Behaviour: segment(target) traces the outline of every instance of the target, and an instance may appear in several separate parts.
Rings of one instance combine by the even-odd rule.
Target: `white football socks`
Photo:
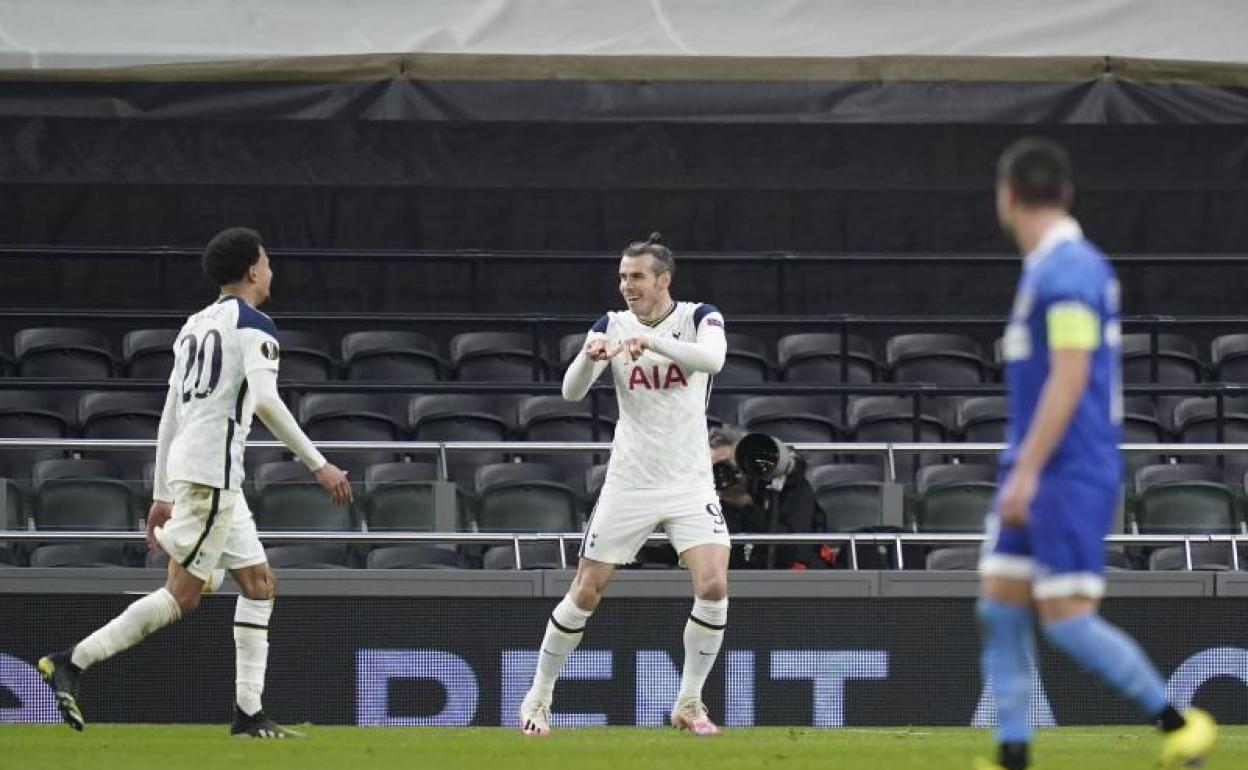
[[[538,662],[532,684],[525,701],[536,700],[549,705],[553,696],[553,691],[558,675],[567,659],[580,643],[585,626],[593,612],[579,608],[566,594],[553,611],[549,620],[539,653]]]
[[[722,643],[727,619],[728,598],[716,601],[696,599],[683,635],[685,655],[678,701],[700,700],[704,684],[715,662]]]
[[[263,693],[268,651],[268,626],[274,603],[272,599],[262,600],[250,599],[240,595],[237,600],[233,631],[236,649],[236,701],[239,708],[250,717],[262,710],[261,697]]]
[[[107,659],[133,646],[150,634],[178,620],[182,614],[176,600],[168,590],[163,587],[131,603],[121,614],[83,640],[75,647],[71,659],[74,665],[84,670],[94,664]]]

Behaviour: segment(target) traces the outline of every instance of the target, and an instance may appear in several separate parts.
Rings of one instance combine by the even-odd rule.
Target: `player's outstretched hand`
[[[348,503],[354,498],[346,473],[331,463],[327,463],[314,473],[316,480],[327,492],[334,503],[341,505]]]
[[[1001,521],[1004,526],[1013,528],[1024,527],[1028,521],[1030,508],[1038,487],[1038,479],[1037,474],[1017,468],[1011,471],[1002,487],[998,501],[998,508]]]
[[[149,551],[156,551],[160,547],[154,536],[154,530],[158,527],[162,527],[170,518],[172,511],[172,502],[154,500],[149,511],[146,522],[146,541]]]

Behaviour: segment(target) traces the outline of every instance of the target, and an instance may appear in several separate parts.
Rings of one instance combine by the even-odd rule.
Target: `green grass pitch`
[[[81,735],[62,725],[0,725],[0,767],[27,770],[131,770],[150,767],[162,770],[250,768],[304,770],[417,768],[535,770],[570,767],[579,770],[635,770],[643,768],[780,768],[832,770],[968,770],[974,757],[991,754],[990,734],[983,730],[956,728],[875,729],[756,728],[727,730],[718,738],[693,738],[670,729],[638,728],[565,729],[545,739],[526,739],[510,728],[397,728],[307,727],[308,741],[269,741],[229,739],[225,725],[90,725]],[[1050,728],[1039,732],[1035,752],[1036,768],[1153,769],[1160,739],[1146,727]],[[1220,729],[1219,746],[1206,768],[1248,768],[1248,727],[1224,727]]]

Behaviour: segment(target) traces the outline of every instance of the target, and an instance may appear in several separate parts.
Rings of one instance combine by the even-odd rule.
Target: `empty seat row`
[[[290,461],[259,465],[255,478],[245,483],[244,490],[262,529],[354,530],[365,524],[369,530],[399,530],[432,531],[437,529],[437,467],[429,463],[389,463],[367,466],[351,506],[335,506],[301,463]],[[143,479],[127,478],[116,463],[95,459],[45,460],[34,465],[29,491],[10,480],[3,481],[4,495],[0,528],[134,530],[153,496],[150,464]],[[444,529],[492,531],[578,531],[588,509],[587,497],[601,488],[603,466],[583,472],[543,463],[500,463],[477,468],[471,485],[448,485],[454,518]]]
[[[458,437],[453,432],[429,440],[477,440],[479,432],[469,427],[475,420],[495,425],[487,434],[538,440],[609,440],[616,415],[615,398],[599,398],[596,417],[592,399],[570,402],[557,395],[314,393],[292,397],[295,416],[308,431],[332,425],[339,429],[319,437],[331,440],[393,440],[422,430],[440,419],[451,419],[466,427]],[[902,421],[916,426],[924,440],[960,439],[1000,443],[1008,417],[1005,397],[711,395],[708,413],[712,423],[734,423],[765,430],[789,441],[829,441],[861,433],[867,426]],[[153,391],[100,391],[76,395],[56,391],[0,390],[0,436],[13,438],[153,438],[165,401],[165,392]],[[1222,440],[1233,441],[1248,420],[1248,397],[1224,396],[1220,412],[1216,397],[1181,398],[1171,409],[1148,396],[1131,396],[1123,399],[1125,441],[1168,441],[1171,435],[1188,442],[1216,440],[1219,421],[1222,424]],[[880,439],[872,435],[861,440],[909,440],[895,437]],[[551,433],[541,428],[576,426]]]
[[[340,350],[334,350],[321,334],[303,331],[278,331],[278,338],[283,350],[280,378],[292,381],[319,381],[338,378],[340,366],[347,379],[372,381],[427,382],[456,377],[463,380],[544,380],[549,374],[549,364],[533,354],[533,340],[529,334],[504,332],[473,332],[455,335],[450,341],[448,358],[444,358],[434,340],[423,333],[407,331],[362,331],[343,336]],[[116,375],[139,379],[167,380],[173,364],[177,329],[142,329],[129,332],[122,339],[120,358],[116,357],[106,335],[97,330],[78,328],[38,328],[19,331],[15,336],[11,372],[19,376],[73,379],[107,378]]]
[[[565,532],[578,530],[605,477],[603,465],[582,472],[547,463],[501,463],[478,467],[467,493],[453,484],[441,486],[454,520],[438,522],[439,481],[433,464],[389,463],[367,467],[352,506],[334,506],[309,472],[297,461],[262,464],[246,490],[261,529],[359,530],[402,530],[475,529],[481,531]],[[28,522],[38,529],[133,529],[151,494],[150,474],[144,485],[123,478],[115,465],[103,460],[47,460],[36,464],[29,497],[15,483],[4,482],[4,529],[24,528]],[[1127,529],[1142,534],[1231,533],[1243,530],[1244,482],[1233,488],[1223,483],[1216,469],[1197,464],[1161,464],[1138,469],[1128,504]],[[942,464],[920,468],[907,501],[906,524],[915,532],[979,532],[996,490],[996,470],[984,465]],[[816,466],[808,473],[824,523],[820,531],[847,532],[885,524],[885,482],[881,469],[876,465],[848,463]]]
[[[475,381],[542,381],[556,377],[582,347],[585,333],[565,334],[550,351],[529,332],[506,331],[467,332],[451,336],[444,350],[432,336],[416,331],[363,331],[346,334],[336,346],[316,331],[285,330],[278,333],[283,349],[281,377],[288,381],[321,381],[341,377],[357,381],[429,382],[444,380]],[[723,371],[717,377],[721,383],[744,384],[778,381],[813,383],[923,382],[955,386],[992,381],[1002,362],[999,340],[990,359],[976,340],[962,334],[920,333],[895,335],[885,342],[883,359],[878,357],[871,342],[860,335],[847,335],[843,351],[841,335],[834,333],[800,333],[781,337],[773,350],[756,336],[728,333],[728,353]],[[123,336],[120,357],[116,357],[107,337],[97,329],[57,328],[24,329],[15,335],[13,359],[7,366],[0,356],[0,374],[7,367],[20,376],[77,379],[105,378],[116,375],[145,379],[167,379],[173,360],[174,329],[139,329]],[[1126,334],[1122,339],[1124,382],[1188,384],[1204,380],[1241,381],[1248,379],[1248,334],[1224,335],[1213,340],[1209,367],[1204,364],[1193,341],[1176,334],[1160,334],[1155,357],[1149,334]]]
[[[432,395],[317,393],[301,397],[293,411],[314,441],[386,442],[399,440],[446,441],[610,442],[614,431],[614,399],[600,399],[601,412],[595,416],[591,401],[567,402],[558,396]],[[807,443],[849,440],[863,442],[1002,442],[1007,419],[1003,397],[921,398],[916,420],[914,399],[885,396],[850,398],[843,421],[838,398],[813,396],[712,396],[710,421],[734,423],[792,442]],[[52,391],[0,391],[0,437],[56,440],[76,436],[91,439],[155,439],[164,396],[158,392],[92,392],[66,404],[62,395]],[[1129,397],[1124,401],[1123,441],[1138,443],[1168,442],[1172,437],[1183,443],[1248,442],[1248,399],[1225,397],[1220,421],[1215,398],[1185,398],[1174,408],[1172,433],[1158,415],[1162,410],[1149,397]],[[61,448],[0,448],[0,474],[27,479],[32,462],[65,456]],[[508,459],[501,451],[453,452],[449,457],[453,479],[465,480],[476,466]],[[548,460],[582,468],[601,460],[593,454],[530,450],[517,449],[529,461]],[[393,450],[338,452],[334,461],[353,467],[402,459]],[[150,460],[151,450],[85,450],[87,456],[113,459],[133,469]],[[1190,457],[1194,460],[1224,463],[1231,478],[1237,479],[1248,462],[1242,452]],[[249,471],[259,464],[289,457],[283,448],[252,447],[245,458]],[[1132,453],[1126,458],[1129,469],[1161,461],[1163,454]],[[273,439],[259,420],[253,423],[252,441]],[[996,463],[994,454],[965,454],[966,461]],[[924,465],[940,461],[938,454],[923,458]],[[1180,443],[1164,454],[1182,454]],[[821,463],[831,458],[818,455],[811,459]],[[959,454],[955,444],[945,454]]]

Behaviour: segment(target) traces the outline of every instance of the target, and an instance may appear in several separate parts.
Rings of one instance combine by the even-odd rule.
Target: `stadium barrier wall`
[[[273,615],[266,710],[282,721],[373,726],[512,725],[538,654],[536,647],[553,600],[501,597],[282,596]],[[728,726],[769,725],[857,726],[876,725],[984,725],[993,718],[978,670],[979,641],[972,598],[886,599],[739,597],[733,601],[724,649],[704,691],[709,708]],[[678,688],[682,629],[691,604],[687,598],[629,598],[604,602],[557,688],[554,723],[562,725],[662,725]],[[223,723],[230,715],[233,693],[232,596],[207,596],[199,611],[132,650],[89,671],[81,700],[89,721]],[[1109,598],[1104,613],[1136,637],[1167,679],[1171,699],[1208,708],[1223,723],[1248,723],[1248,653],[1241,630],[1248,599],[1185,598]],[[112,595],[0,594],[0,721],[56,722],[54,701],[32,665],[41,654],[70,645],[121,611],[133,597]],[[1044,688],[1032,702],[1031,717],[1039,726],[1142,722],[1129,705],[1041,645],[1040,670]]]

